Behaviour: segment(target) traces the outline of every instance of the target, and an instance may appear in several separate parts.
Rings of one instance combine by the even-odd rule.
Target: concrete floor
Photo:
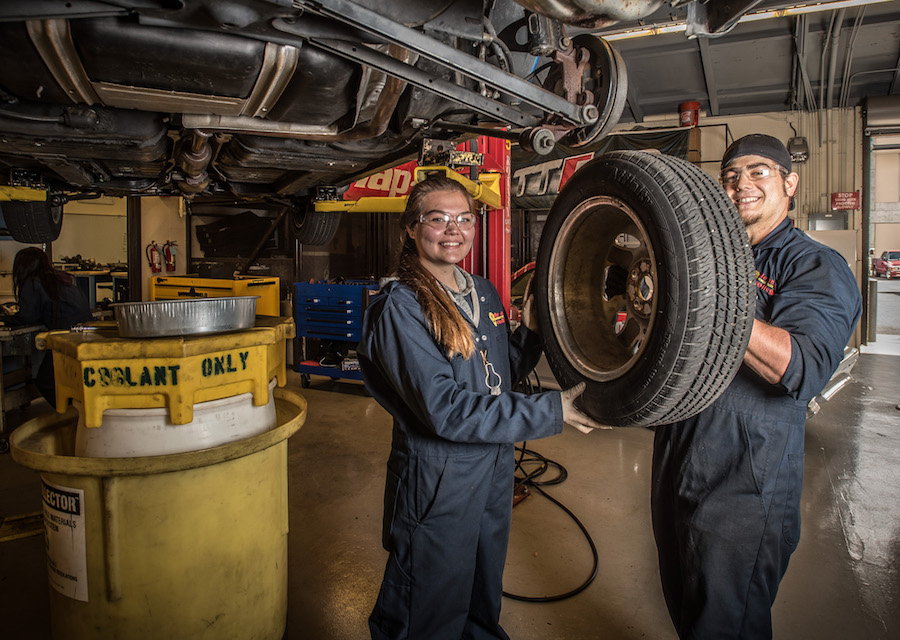
[[[774,607],[775,639],[874,640],[900,637],[900,419],[898,385],[900,359],[896,356],[865,352],[853,372],[853,380],[808,423],[803,534]],[[307,423],[289,442],[290,535],[289,540],[289,613],[287,637],[292,640],[362,640],[368,637],[366,620],[377,594],[386,554],[379,546],[384,465],[389,450],[390,420],[358,383],[313,377],[311,389],[301,389],[309,408]],[[666,640],[675,638],[662,600],[649,517],[649,469],[652,432],[640,428],[599,431],[585,436],[569,428],[559,437],[528,443],[530,448],[566,467],[569,479],[546,490],[580,517],[598,547],[599,575],[585,591],[567,600],[544,605],[505,600],[501,621],[513,640],[564,639]],[[530,596],[561,594],[580,585],[592,570],[590,548],[575,524],[557,506],[535,494],[515,508],[505,590]],[[48,589],[42,537],[35,536],[0,543],[0,634],[10,640],[40,640],[50,637]],[[8,454],[0,456],[0,518],[39,511],[38,474],[14,463]],[[292,374],[290,385],[299,387],[299,378]]]

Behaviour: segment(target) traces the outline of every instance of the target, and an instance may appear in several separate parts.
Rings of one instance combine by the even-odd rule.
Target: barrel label
[[[84,490],[57,486],[42,480],[43,511],[48,568],[49,583],[57,592],[76,600],[88,602],[87,570],[85,534]]]
[[[120,366],[83,366],[81,372],[84,388],[178,387],[181,377],[182,365],[133,365],[124,363]],[[186,370],[190,373],[199,373],[202,380],[220,376],[239,375],[256,362],[251,360],[251,351],[233,351],[215,354],[195,360]]]
[[[180,366],[137,366],[133,367],[128,365],[120,367],[84,367],[82,371],[84,386],[90,388],[95,386],[104,387],[171,386],[178,386],[178,373]]]
[[[223,354],[205,358],[201,364],[201,372],[204,377],[209,377],[242,371],[247,369],[247,360],[249,356],[249,352],[240,352],[235,354],[229,353]]]

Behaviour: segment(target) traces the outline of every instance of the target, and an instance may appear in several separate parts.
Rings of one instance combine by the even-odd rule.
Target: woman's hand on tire
[[[575,399],[583,393],[586,385],[582,382],[567,390],[561,392],[563,415],[564,422],[569,425],[586,434],[597,428],[611,428],[598,422],[575,407],[574,403]]]

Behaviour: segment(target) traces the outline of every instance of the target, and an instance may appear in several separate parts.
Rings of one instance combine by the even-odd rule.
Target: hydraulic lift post
[[[489,279],[497,289],[508,316],[510,311],[511,281],[511,230],[510,183],[511,165],[510,142],[499,138],[479,137],[478,143],[484,154],[483,170],[498,173],[500,177],[499,181],[500,203],[499,207],[487,211],[487,224],[483,227],[487,233],[485,264],[478,273]]]

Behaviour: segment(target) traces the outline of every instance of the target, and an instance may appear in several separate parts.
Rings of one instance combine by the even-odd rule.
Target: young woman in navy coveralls
[[[772,136],[752,135],[739,139],[727,149],[722,162],[722,182],[748,230],[756,267],[757,309],[749,345],[737,377],[711,406],[693,418],[656,429],[653,455],[652,512],[663,588],[670,615],[682,640],[767,639],[772,637],[771,608],[790,557],[799,541],[806,405],[824,386],[840,362],[861,312],[860,289],[843,256],[794,228],[788,214],[799,176],[791,171],[791,158],[783,144]]]
[[[527,327],[530,317],[511,334],[501,297],[487,280],[467,273],[456,266],[471,249],[474,233],[474,202],[462,186],[448,178],[430,178],[415,186],[401,221],[404,231],[396,278],[386,284],[367,309],[357,351],[367,390],[393,417],[393,444],[387,467],[382,542],[389,555],[380,592],[369,622],[372,639],[413,640],[508,639],[499,623],[503,570],[507,550],[513,495],[514,443],[559,434],[565,422],[585,432],[598,425],[572,407],[573,400],[584,388],[528,395],[510,391],[513,383],[531,370],[541,355],[540,336]]]

